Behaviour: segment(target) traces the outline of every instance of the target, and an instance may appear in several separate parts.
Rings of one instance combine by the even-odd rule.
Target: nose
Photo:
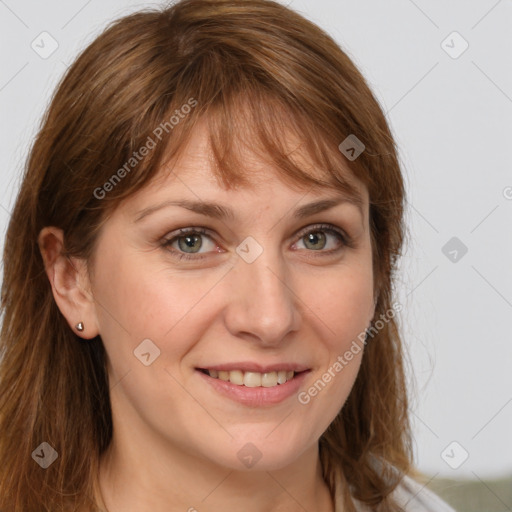
[[[225,316],[227,327],[233,336],[245,338],[261,345],[270,347],[279,345],[288,334],[299,329],[300,323],[299,299],[291,281],[286,266],[278,252],[265,249],[259,257],[251,263],[246,262],[243,258],[238,259],[234,269],[229,274],[229,285],[230,289],[228,303]]]

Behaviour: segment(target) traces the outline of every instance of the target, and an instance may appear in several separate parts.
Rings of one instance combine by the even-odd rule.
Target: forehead
[[[240,187],[224,186],[217,173],[218,158],[215,158],[209,138],[209,130],[207,122],[203,120],[196,125],[184,147],[177,158],[162,165],[155,177],[135,196],[142,201],[148,196],[159,195],[172,190],[180,191],[199,199],[206,194],[213,196],[233,197],[232,193],[237,191],[255,193],[262,191],[270,197],[285,192],[291,195],[325,196],[343,192],[340,187],[302,183],[283,172],[270,157],[251,143],[252,139],[248,128],[247,133],[238,133],[238,142],[235,147],[240,165],[237,169],[244,177],[244,185]],[[285,134],[287,145],[286,156],[307,173],[316,177],[325,176],[325,170],[319,170],[318,165],[314,163],[304,149],[304,143],[291,131]],[[366,186],[346,167],[344,177],[354,189],[363,208],[369,201]]]

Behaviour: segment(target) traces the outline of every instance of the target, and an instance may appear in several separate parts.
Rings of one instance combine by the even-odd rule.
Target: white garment
[[[455,510],[424,485],[420,483],[408,476],[404,476],[401,482],[393,492],[392,495],[406,512],[456,512]],[[340,497],[340,490],[336,494],[335,512],[343,512],[343,509]],[[355,502],[358,506],[358,511],[363,512],[372,512],[369,507],[359,502]]]

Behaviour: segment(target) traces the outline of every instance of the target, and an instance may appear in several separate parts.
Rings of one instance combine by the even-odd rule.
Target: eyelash
[[[204,235],[212,239],[212,237],[205,228],[188,228],[180,229],[180,233],[164,240],[161,245],[173,254],[172,255],[180,260],[201,260],[209,256],[209,253],[201,254],[202,253],[190,254],[185,253],[169,248],[174,241],[187,235]],[[308,234],[323,231],[335,235],[342,244],[339,248],[326,251],[321,250],[319,255],[331,255],[343,249],[344,247],[353,248],[353,240],[344,232],[330,224],[319,224],[301,230],[298,236],[299,240]],[[316,251],[308,251],[311,252],[318,252]]]

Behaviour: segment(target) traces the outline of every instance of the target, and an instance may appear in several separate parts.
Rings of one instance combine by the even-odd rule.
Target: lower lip
[[[258,407],[277,404],[296,394],[309,371],[305,371],[298,374],[292,379],[283,384],[270,387],[250,387],[238,385],[212,377],[198,370],[195,371],[218,393],[244,405]]]

